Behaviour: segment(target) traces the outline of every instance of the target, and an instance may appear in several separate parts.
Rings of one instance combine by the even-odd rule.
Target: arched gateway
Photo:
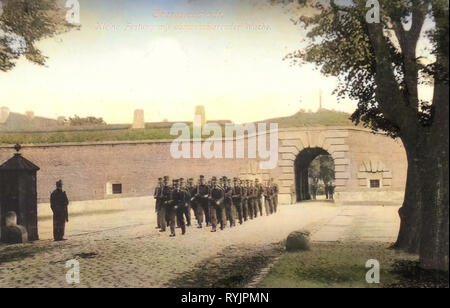
[[[309,180],[310,176],[309,172],[309,168],[313,161],[320,156],[326,156],[330,155],[328,152],[321,148],[305,148],[298,154],[294,164],[295,172],[295,181],[296,197],[296,201],[298,202],[306,200],[311,200],[312,196],[310,190],[310,185]]]
[[[374,134],[368,130],[351,127],[307,127],[303,128],[281,129],[279,133],[279,161],[278,168],[270,172],[272,177],[276,179],[280,187],[280,203],[290,204],[300,200],[307,199],[309,193],[307,168],[318,155],[329,155],[333,158],[335,167],[335,181],[336,191],[335,198],[337,202],[369,202],[385,204],[392,203],[400,203],[403,197],[406,177],[406,160],[404,148],[400,141],[392,139],[380,134]],[[365,165],[368,161],[376,161],[383,168],[362,168],[361,165]],[[383,180],[377,185],[373,185],[379,176]]]

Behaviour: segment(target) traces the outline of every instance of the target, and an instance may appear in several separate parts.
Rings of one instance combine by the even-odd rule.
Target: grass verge
[[[388,244],[381,244],[375,243],[371,244],[361,243],[344,244],[340,243],[317,243],[312,245],[311,250],[306,252],[290,253],[285,253],[264,279],[259,283],[258,287],[267,288],[392,288],[415,287],[448,287],[448,273],[439,273],[419,270],[416,257],[390,249]],[[366,273],[370,270],[365,267],[367,261],[372,259],[378,260],[380,264],[380,284],[367,284],[366,279]]]

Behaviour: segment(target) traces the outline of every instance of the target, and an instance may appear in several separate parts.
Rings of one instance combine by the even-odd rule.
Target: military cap
[[[64,185],[63,184],[62,180],[58,180],[56,183],[56,186],[60,187],[60,186]]]

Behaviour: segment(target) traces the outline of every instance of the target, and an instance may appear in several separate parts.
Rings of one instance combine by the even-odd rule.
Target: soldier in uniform
[[[232,201],[237,213],[238,219],[240,224],[242,225],[243,223],[243,209],[242,202],[243,204],[242,195],[242,188],[240,184],[240,182],[238,178],[234,178],[234,185],[232,189]]]
[[[158,179],[158,184],[154,191],[155,207],[155,211],[157,215],[157,225],[156,229],[161,229],[160,218],[159,219],[160,214],[160,210],[162,201],[162,193],[164,185],[163,184],[163,179],[161,178]]]
[[[268,216],[272,214],[273,214],[273,210],[272,195],[272,188],[270,184],[270,181],[268,181],[265,186],[264,192],[264,196],[266,212]]]
[[[231,186],[230,180],[226,178],[223,179],[224,187],[223,186],[224,194],[224,203],[226,218],[226,220],[230,222],[230,226],[231,228],[235,226],[235,222],[233,212],[233,200],[232,196],[233,194],[233,190]]]
[[[205,217],[207,227],[210,223],[209,206],[209,193],[210,189],[205,183],[205,176],[201,175],[198,183],[194,197],[194,200],[196,204],[198,228],[203,228],[203,221]]]
[[[160,232],[166,232],[166,229],[168,224],[169,212],[168,210],[169,204],[171,200],[171,188],[169,185],[169,177],[165,176],[163,180],[163,185],[161,195],[162,195],[161,199],[161,203],[158,220],[159,218],[159,224],[161,228]]]
[[[65,232],[65,225],[69,220],[68,213],[68,209],[69,201],[66,193],[63,189],[63,184],[60,179],[56,184],[56,190],[52,193],[50,198],[51,208],[53,212],[53,232],[55,241],[63,241]]]
[[[255,217],[254,204],[255,195],[254,197],[254,188],[251,181],[249,180],[246,181],[247,191],[247,205],[249,217],[252,221]]]
[[[245,223],[247,221],[249,217],[248,198],[249,190],[247,186],[247,181],[241,181],[242,195],[242,204],[243,218]]]
[[[191,225],[191,214],[190,195],[190,191],[186,185],[185,179],[181,177],[180,182],[180,188],[186,195],[186,205],[183,209],[183,215],[185,216],[186,222],[186,224],[189,228]]]
[[[212,229],[211,232],[217,232],[217,225],[219,221],[222,231],[225,227],[224,223],[223,210],[224,194],[224,190],[217,185],[217,180],[214,176],[211,183],[212,185],[209,196],[209,211]]]
[[[329,190],[329,198],[330,200],[334,200],[334,196],[336,187],[333,183],[330,183]]]
[[[171,196],[168,205],[169,218],[170,222],[171,237],[176,237],[175,231],[176,221],[182,230],[182,234],[185,235],[186,233],[186,226],[184,218],[184,208],[186,207],[187,201],[186,196],[186,192],[181,189],[180,186],[179,180],[173,180],[173,188],[171,192]]]
[[[187,183],[187,187],[186,188],[189,194],[189,204],[191,216],[191,222],[192,220],[192,210],[194,213],[195,219],[198,220],[197,215],[196,204],[195,200],[196,188],[194,184],[194,180],[193,178],[189,178]]]
[[[313,179],[312,182],[311,186],[312,198],[313,200],[317,200],[317,196],[319,185],[318,181],[320,180],[317,179]]]
[[[256,211],[259,211],[261,217],[262,215],[263,217],[263,210],[262,197],[264,193],[264,189],[262,185],[259,181],[259,179],[256,179],[255,181],[256,199],[255,201],[256,205]]]
[[[274,213],[276,213],[278,208],[278,200],[279,188],[277,184],[275,183],[273,177],[271,180],[271,185],[273,197],[273,209]]]

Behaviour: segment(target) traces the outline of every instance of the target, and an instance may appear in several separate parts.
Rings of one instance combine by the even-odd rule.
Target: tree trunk
[[[449,259],[448,261],[449,247],[449,209],[448,190],[449,188],[448,175],[449,170],[448,165],[448,147],[447,150],[447,156],[438,155],[435,150],[443,150],[442,145],[438,144],[431,151],[437,155],[430,156],[428,161],[425,162],[426,168],[421,171],[422,195],[422,221],[420,251],[420,260],[422,268],[448,271]]]
[[[426,269],[430,269],[448,271],[449,269],[449,129],[448,125],[449,109],[448,101],[449,93],[448,83],[438,82],[435,86],[434,106],[436,106],[436,112],[434,122],[428,137],[428,143],[426,151],[423,156],[425,168],[420,170],[422,187],[422,234],[420,246],[420,258],[421,266]],[[448,60],[447,62],[447,72],[448,70]]]
[[[407,154],[408,164],[408,168],[404,202],[402,207],[399,211],[399,214],[401,221],[399,234],[396,242],[393,247],[396,249],[400,249],[412,253],[419,253],[420,244],[421,210],[420,179],[419,170],[419,166],[417,166],[417,152],[412,142],[405,140],[404,143]]]

